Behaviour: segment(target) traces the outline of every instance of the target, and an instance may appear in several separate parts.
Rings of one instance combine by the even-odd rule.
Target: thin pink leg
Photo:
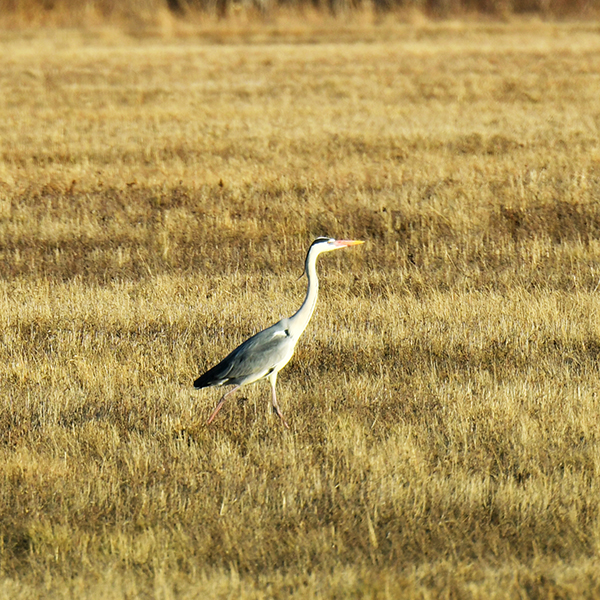
[[[231,394],[237,391],[240,387],[242,386],[238,385],[224,395],[223,395],[212,414],[207,422],[207,425],[210,425],[217,415],[222,407],[227,397]]]
[[[277,375],[276,373],[269,378],[271,384],[272,392],[272,401],[273,409],[275,413],[282,421],[285,428],[289,429],[289,426],[284,417],[279,407],[276,397],[276,391],[275,387]]]

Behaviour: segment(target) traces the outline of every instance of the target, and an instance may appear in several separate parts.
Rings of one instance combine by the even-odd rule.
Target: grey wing
[[[277,323],[246,340],[219,363],[193,382],[196,389],[214,385],[247,383],[262,378],[274,370],[281,361],[288,357],[295,344],[286,328]]]

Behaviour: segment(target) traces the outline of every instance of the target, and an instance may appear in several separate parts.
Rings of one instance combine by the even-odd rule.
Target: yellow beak
[[[339,247],[345,247],[350,246],[359,245],[364,243],[364,241],[350,240],[336,240],[335,245]]]

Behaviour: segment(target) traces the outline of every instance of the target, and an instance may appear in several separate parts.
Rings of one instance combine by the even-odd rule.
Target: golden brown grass
[[[317,25],[339,29],[342,22],[380,22],[388,20],[411,22],[428,18],[439,19],[510,19],[523,16],[547,19],[571,19],[588,20],[599,15],[600,0],[121,0],[117,2],[113,0],[0,0],[0,25],[14,27],[95,27],[102,24],[127,28],[139,34],[158,29],[170,29],[187,30],[191,24],[195,27],[208,25],[213,30],[237,29],[241,24],[246,35],[249,29],[265,32],[265,24],[270,29],[279,27],[283,24],[296,30]]]
[[[0,42],[0,437],[0,596],[15,598],[348,598],[431,598],[598,597],[600,422],[598,390],[600,246],[600,39],[593,25],[453,25],[385,28],[382,41],[371,31],[351,42],[212,44],[189,38],[135,40],[107,30],[88,37],[75,31],[12,34]],[[292,429],[285,432],[269,410],[268,385],[258,383],[228,403],[211,428],[203,426],[219,392],[192,390],[193,379],[251,333],[294,311],[306,290],[300,276],[305,249],[315,235],[365,238],[367,245],[321,258],[322,291],[315,316],[279,381],[280,403]]]

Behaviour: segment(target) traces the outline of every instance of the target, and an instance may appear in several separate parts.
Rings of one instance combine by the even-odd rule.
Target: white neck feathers
[[[289,318],[289,329],[291,334],[296,337],[299,337],[306,327],[311,318],[314,311],[318,295],[318,279],[316,271],[316,259],[323,249],[318,246],[312,246],[309,251],[306,259],[305,268],[308,280],[307,295],[301,307],[293,316]]]

